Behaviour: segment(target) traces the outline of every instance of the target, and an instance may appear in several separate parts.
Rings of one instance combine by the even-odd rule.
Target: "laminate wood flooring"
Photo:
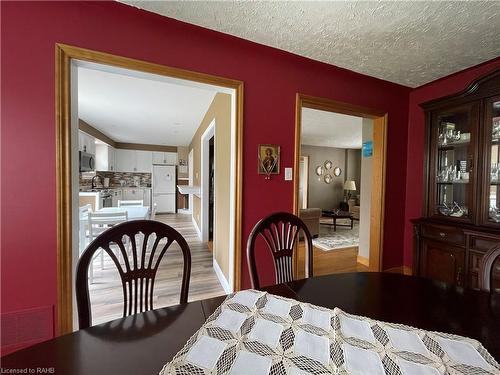
[[[189,244],[191,251],[192,264],[189,294],[189,301],[204,299],[226,294],[225,293],[213,269],[213,255],[206,243],[201,242],[193,225],[189,214],[162,214],[156,215],[155,220],[165,223],[173,227],[181,233]],[[92,324],[97,324],[122,317],[123,307],[123,299],[121,281],[111,258],[105,255],[104,260],[104,269],[101,271],[100,255],[94,262],[94,280],[90,287],[90,294],[92,314]],[[181,249],[173,245],[166,253],[159,267],[155,282],[154,299],[154,307],[156,308],[179,304],[183,262]]]

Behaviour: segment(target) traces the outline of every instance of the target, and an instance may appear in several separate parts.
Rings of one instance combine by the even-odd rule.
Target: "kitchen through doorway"
[[[73,167],[73,233],[77,233],[73,242],[73,267],[90,242],[105,230],[119,223],[132,220],[156,220],[171,226],[183,235],[191,249],[192,264],[189,301],[227,294],[233,290],[234,274],[233,255],[234,225],[230,224],[234,217],[231,201],[235,195],[230,181],[234,178],[235,155],[234,150],[234,91],[226,88],[83,61],[74,61],[73,72],[72,99],[76,101],[72,115],[74,126],[72,151],[79,163]],[[123,316],[123,301],[121,280],[112,259],[103,251],[97,254],[91,265],[88,276],[93,325]],[[171,248],[164,256],[156,277],[154,308],[179,304],[181,278],[177,271],[182,261],[180,249]],[[77,313],[74,305],[74,326],[76,329]],[[229,142],[217,143],[218,136]],[[217,199],[219,192],[228,193]]]

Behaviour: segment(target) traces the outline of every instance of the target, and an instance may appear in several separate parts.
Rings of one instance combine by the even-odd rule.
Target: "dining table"
[[[266,287],[261,289],[272,294],[333,309],[337,307],[349,313],[383,321],[403,324],[427,330],[460,335],[479,340],[494,358],[500,359],[500,294],[468,289],[419,277],[390,273],[367,272],[338,274],[314,277]],[[16,352],[3,357],[1,363],[2,369],[28,369],[44,368],[56,374],[122,374],[158,374],[164,365],[171,360],[193,334],[197,331],[224,300],[226,296],[221,296],[153,310],[104,323],[70,333]]]
[[[100,213],[117,213],[126,211],[127,213],[128,220],[141,220],[149,218],[149,206],[122,206],[120,207],[103,207],[96,211]]]

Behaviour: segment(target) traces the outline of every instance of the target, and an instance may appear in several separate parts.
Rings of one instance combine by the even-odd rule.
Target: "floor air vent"
[[[54,337],[54,309],[52,305],[46,307],[36,308],[23,310],[1,314],[1,356],[5,355],[19,349],[50,339]]]

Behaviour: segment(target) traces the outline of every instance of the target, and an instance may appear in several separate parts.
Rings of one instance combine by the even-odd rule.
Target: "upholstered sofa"
[[[308,208],[306,209],[300,209],[299,214],[300,219],[304,222],[313,237],[315,238],[319,236],[320,220],[322,212],[320,208]]]
[[[353,218],[353,219],[358,220],[360,219],[360,206],[356,204],[356,200],[354,199],[350,199],[348,202],[349,208],[349,212],[352,214]]]

